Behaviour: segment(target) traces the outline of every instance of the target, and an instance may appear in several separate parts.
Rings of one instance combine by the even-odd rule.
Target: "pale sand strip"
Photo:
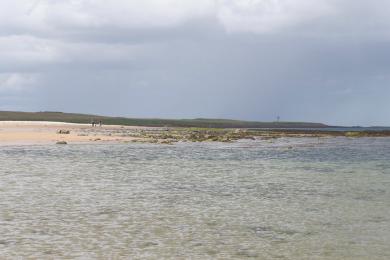
[[[64,141],[68,143],[102,142],[126,142],[136,139],[132,137],[117,135],[111,135],[117,130],[122,130],[120,131],[138,129],[138,127],[120,126],[112,126],[92,127],[88,124],[77,124],[57,122],[15,121],[0,121],[0,145],[8,145],[39,144],[54,144],[59,141]],[[57,130],[69,130],[71,134],[57,134]]]

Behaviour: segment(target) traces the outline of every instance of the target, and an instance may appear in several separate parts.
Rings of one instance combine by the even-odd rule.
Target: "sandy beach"
[[[259,140],[266,140],[290,137],[296,138],[305,137],[336,137],[341,136],[353,138],[368,137],[390,137],[390,131],[353,131],[355,132],[341,131],[306,130],[286,129],[282,130],[260,129],[255,130],[243,129],[228,129],[173,127],[151,127],[112,125],[95,126],[93,127],[89,124],[80,124],[57,122],[35,121],[0,121],[0,145],[19,145],[42,144],[98,143],[111,142],[142,142],[147,143],[170,144],[178,142],[232,142],[243,139]]]
[[[23,121],[0,121],[0,145],[12,145],[47,144],[60,142],[75,143],[98,142],[126,142],[138,139],[136,138],[122,134],[120,132],[138,129],[142,129],[142,127],[120,126],[113,125],[107,126],[99,126],[93,127],[88,124],[77,124],[58,122],[47,122],[41,121],[37,122]],[[62,134],[58,131],[66,132],[69,131],[69,134]]]

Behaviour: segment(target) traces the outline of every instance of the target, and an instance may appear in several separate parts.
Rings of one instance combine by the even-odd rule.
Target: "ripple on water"
[[[11,259],[15,258],[64,259],[74,258],[89,259],[168,258],[219,259],[309,259],[314,255],[318,259],[390,259],[390,218],[390,184],[389,165],[390,143],[387,139],[362,139],[330,138],[320,141],[309,139],[289,139],[221,144],[179,144],[171,146],[141,144],[42,146],[1,147],[0,153],[0,258]]]

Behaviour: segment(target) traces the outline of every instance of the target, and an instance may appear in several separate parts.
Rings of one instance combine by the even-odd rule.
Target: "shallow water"
[[[248,141],[229,144],[201,143],[166,146],[143,144],[122,144],[49,146],[2,146],[0,150],[0,259],[30,258],[35,259],[266,259],[390,259],[390,138],[372,138],[284,139],[273,141]]]

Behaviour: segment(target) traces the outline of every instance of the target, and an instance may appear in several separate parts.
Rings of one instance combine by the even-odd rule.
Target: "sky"
[[[158,118],[226,118],[261,121],[275,121],[278,115],[282,121],[302,121],[321,122],[333,125],[390,125],[390,1],[384,0],[137,0],[0,0],[0,110],[76,112],[118,116]]]

